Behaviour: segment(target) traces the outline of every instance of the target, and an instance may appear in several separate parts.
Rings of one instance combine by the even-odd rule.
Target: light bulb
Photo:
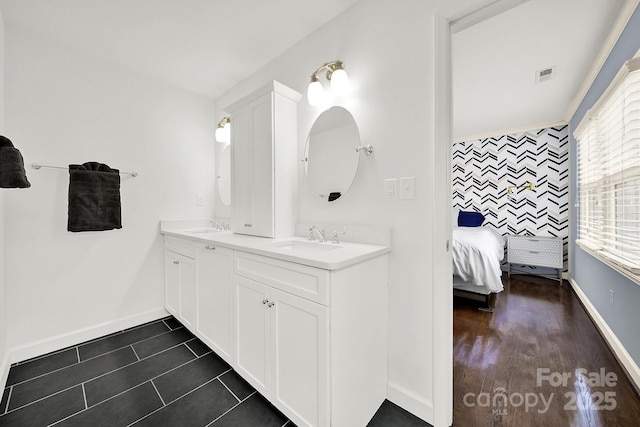
[[[307,96],[309,104],[313,106],[318,106],[323,104],[326,98],[326,94],[322,85],[318,80],[313,80],[309,85],[307,91]]]
[[[215,137],[216,141],[221,142],[225,142],[223,141],[223,137],[224,129],[221,127],[217,127],[215,131]]]
[[[225,122],[224,127],[218,127],[215,132],[215,137],[216,141],[223,143],[229,143],[230,141],[230,124]]]
[[[223,142],[228,143],[230,143],[230,134],[231,132],[230,127],[230,123],[228,122],[224,124],[223,131]]]
[[[331,90],[333,95],[344,95],[348,92],[349,88],[349,81],[347,73],[344,69],[336,69],[331,75]]]

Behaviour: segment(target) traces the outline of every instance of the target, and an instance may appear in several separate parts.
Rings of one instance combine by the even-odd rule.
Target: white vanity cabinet
[[[299,427],[350,427],[367,425],[387,396],[387,255],[392,249],[388,246],[344,243],[338,244],[310,242],[304,237],[291,236],[275,240],[224,232],[204,234],[185,227],[184,232],[165,229],[166,308],[187,328],[224,359],[246,380]]]
[[[197,289],[196,308],[197,318],[195,334],[222,358],[229,363],[233,362],[234,337],[233,332],[233,291],[232,282],[233,260],[233,250],[213,244],[196,243],[195,249],[196,253],[196,285]]]
[[[224,109],[231,114],[231,228],[233,232],[265,237],[276,237],[293,235],[297,174],[297,103],[301,97],[301,94],[274,80],[267,85]]]
[[[183,239],[171,236],[165,236],[165,305],[166,309],[188,328],[194,328],[195,324],[196,304],[196,287],[194,242],[187,239]]]
[[[386,330],[386,256],[380,256],[340,270],[331,271],[239,251],[234,252],[234,266],[236,349],[234,369],[298,426],[346,427],[367,424],[386,396],[387,365]]]

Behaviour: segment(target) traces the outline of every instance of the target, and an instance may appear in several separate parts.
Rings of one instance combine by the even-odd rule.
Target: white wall
[[[5,258],[4,251],[5,247],[4,222],[4,190],[0,190],[0,386],[4,386],[8,372],[8,354],[6,342],[7,332],[6,303],[5,268]],[[4,135],[4,40],[4,21],[0,10],[0,135]]]
[[[363,0],[288,50],[261,70],[216,100],[217,118],[222,117],[224,107],[273,78],[304,94],[311,73],[324,62],[339,59],[343,61],[351,82],[351,94],[338,103],[349,109],[358,125],[362,143],[374,145],[375,153],[369,157],[362,154],[359,170],[351,190],[335,204],[322,203],[311,196],[304,181],[302,162],[298,167],[298,221],[308,223],[330,223],[386,226],[391,228],[393,250],[389,258],[389,398],[430,422],[433,416],[434,356],[432,277],[433,258],[432,243],[434,204],[434,187],[443,188],[446,194],[441,210],[451,211],[444,206],[450,199],[450,180],[447,174],[435,177],[432,166],[434,161],[434,60],[435,30],[432,3],[417,0],[407,1],[400,7],[392,0]],[[416,176],[416,200],[389,200],[384,199],[383,179]],[[309,106],[305,95],[298,106],[298,158],[302,157],[307,135],[321,109]],[[226,209],[220,208],[215,215],[225,217]]]
[[[121,186],[123,229],[104,232],[70,233],[66,231],[68,172],[64,170],[26,168],[32,188],[24,191],[5,193],[5,220],[7,308],[9,323],[8,343],[16,358],[28,357],[86,337],[161,314],[164,305],[162,240],[159,231],[159,219],[208,218],[213,212],[214,155],[213,132],[213,102],[138,75],[88,56],[78,54],[35,35],[6,26],[6,130],[22,153],[28,166],[34,162],[62,166],[96,160],[124,171],[139,171],[139,178],[123,176]],[[195,207],[196,194],[206,195],[206,207]]]

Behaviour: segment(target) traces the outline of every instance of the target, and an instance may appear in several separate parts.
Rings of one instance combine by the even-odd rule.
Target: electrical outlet
[[[611,288],[609,291],[609,293],[610,307],[613,308],[614,306],[614,292]]]
[[[384,182],[385,197],[390,200],[396,199],[397,195],[397,188],[398,182],[397,178],[392,178],[394,179],[385,179]]]
[[[205,202],[205,198],[204,194],[197,194],[196,197],[196,206],[204,206]]]

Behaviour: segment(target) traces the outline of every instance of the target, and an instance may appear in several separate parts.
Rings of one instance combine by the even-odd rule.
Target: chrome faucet
[[[311,225],[309,228],[309,238],[310,242],[315,240],[314,234],[314,230],[318,232],[319,233],[321,237],[319,241],[320,242],[326,242],[325,234],[325,230],[323,229],[321,230],[317,227],[315,225]]]
[[[214,226],[216,229],[225,231],[226,230],[226,226],[222,223],[216,219],[215,218],[210,220],[210,221]]]

